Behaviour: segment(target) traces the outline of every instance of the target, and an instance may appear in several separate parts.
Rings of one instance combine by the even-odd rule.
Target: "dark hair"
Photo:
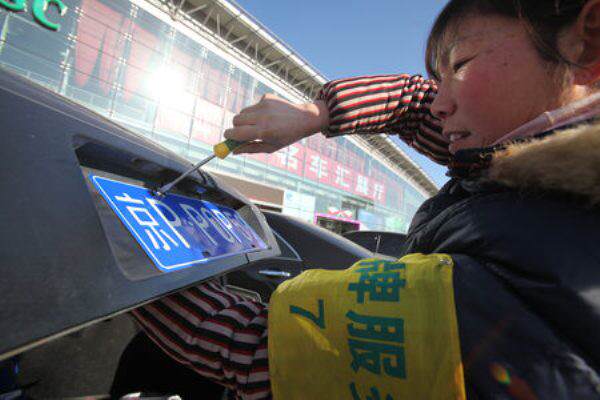
[[[439,59],[442,53],[442,43],[447,30],[452,24],[469,15],[495,15],[518,19],[525,23],[534,44],[543,58],[559,65],[574,65],[561,55],[557,45],[558,35],[562,29],[574,23],[588,0],[450,0],[436,19],[427,41],[426,56],[426,64],[427,72],[434,78],[439,79],[438,72]]]

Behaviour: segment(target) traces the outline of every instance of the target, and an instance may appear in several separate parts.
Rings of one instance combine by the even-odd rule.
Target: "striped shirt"
[[[197,286],[163,298],[132,312],[146,333],[165,353],[198,373],[230,388],[239,399],[250,400],[267,399],[271,397],[268,369],[267,338],[267,305],[245,299],[228,291],[216,282],[206,282]],[[395,133],[409,145],[444,166],[449,161],[448,144],[441,134],[440,123],[429,113],[429,107],[435,96],[437,88],[434,82],[418,76],[402,75],[384,75],[336,80],[325,84],[318,97],[327,103],[331,123],[324,133],[328,136],[361,133]]]
[[[148,336],[169,356],[203,376],[211,379],[232,390],[239,399],[249,400],[270,399],[270,386],[268,372],[267,343],[267,305],[243,298],[228,291],[216,282],[206,282],[197,286],[166,297],[132,311],[132,313]]]
[[[325,101],[328,107],[330,123],[324,134],[330,137],[344,134],[379,133],[396,134],[406,143],[439,164],[447,165],[451,157],[448,148],[449,142],[442,135],[441,122],[430,114],[430,106],[437,92],[437,86],[435,82],[416,75],[401,74],[350,78],[332,81],[324,85],[317,98]]]

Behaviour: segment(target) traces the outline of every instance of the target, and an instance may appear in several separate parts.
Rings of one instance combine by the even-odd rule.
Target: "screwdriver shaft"
[[[213,154],[195,164],[194,166],[173,181],[161,187],[156,192],[161,195],[167,192],[174,186],[193,172],[217,156]]]
[[[227,139],[222,142],[217,144],[213,148],[213,154],[195,164],[192,168],[187,171],[173,181],[162,186],[156,191],[159,195],[163,195],[167,192],[179,182],[193,172],[211,160],[216,157],[223,159],[227,157],[231,152],[245,143],[231,139]]]

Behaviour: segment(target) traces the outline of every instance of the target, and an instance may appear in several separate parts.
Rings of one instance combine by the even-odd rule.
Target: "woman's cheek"
[[[493,83],[493,77],[489,74],[481,71],[476,68],[464,71],[464,75],[460,78],[460,89],[458,92],[458,99],[457,103],[465,108],[463,111],[471,113],[472,112],[479,114],[480,109],[492,100],[494,96]]]
[[[463,127],[473,134],[463,142],[461,147],[467,148],[482,147],[491,145],[500,137],[504,135],[507,127],[506,120],[510,118],[510,99],[506,93],[505,83],[497,75],[490,72],[473,69],[465,73],[460,89],[456,93],[459,98],[458,107],[461,122],[466,126]]]
[[[505,75],[500,73],[497,69],[474,69],[465,74],[460,93],[463,115],[469,119],[470,129],[483,131],[487,133],[491,133],[503,129],[503,121],[510,116],[505,114],[510,111],[511,105],[511,95],[509,89],[510,84],[503,79]]]

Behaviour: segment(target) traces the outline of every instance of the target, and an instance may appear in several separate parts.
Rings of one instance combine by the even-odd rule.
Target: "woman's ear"
[[[581,50],[577,62],[582,68],[576,75],[576,83],[583,85],[589,85],[594,83],[600,81],[600,0],[590,0],[583,8],[578,18],[576,26],[577,34],[581,44]]]

